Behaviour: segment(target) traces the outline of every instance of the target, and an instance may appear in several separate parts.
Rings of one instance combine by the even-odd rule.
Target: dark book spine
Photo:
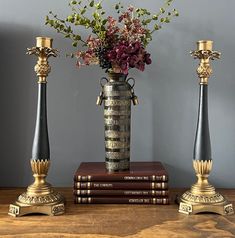
[[[141,176],[137,175],[129,176],[120,175],[116,175],[110,176],[112,175],[107,176],[97,175],[86,175],[88,176],[81,175],[77,175],[77,173],[74,177],[74,181],[78,182],[82,182],[101,181],[147,181],[160,182],[164,182],[168,181],[168,176],[166,175],[161,175]]]
[[[74,203],[77,204],[159,204],[164,205],[169,204],[169,198],[160,198],[156,197],[152,198],[140,197],[82,197],[76,196],[74,200]]]
[[[83,190],[77,189],[73,191],[73,192],[75,196],[147,196],[164,197],[169,196],[169,190]]]
[[[105,189],[106,190],[120,189],[139,190],[149,190],[168,189],[168,183],[166,182],[75,182],[74,185],[74,189],[96,189],[101,190]]]

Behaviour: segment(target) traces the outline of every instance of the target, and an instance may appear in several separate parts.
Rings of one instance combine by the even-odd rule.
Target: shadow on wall
[[[0,37],[1,41],[0,48],[2,62],[0,67],[1,83],[1,92],[0,96],[1,106],[1,131],[0,135],[1,151],[0,182],[0,186],[23,186],[28,183],[27,179],[31,174],[30,165],[24,161],[29,161],[31,154],[31,148],[34,126],[34,121],[36,110],[35,104],[36,104],[37,93],[36,80],[33,68],[35,63],[30,57],[26,55],[26,48],[33,46],[35,37],[37,32],[36,31],[21,25],[11,25],[5,24],[0,26]],[[31,80],[35,77],[35,81]]]

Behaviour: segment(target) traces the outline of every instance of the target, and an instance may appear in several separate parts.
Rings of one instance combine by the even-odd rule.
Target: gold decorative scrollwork
[[[197,174],[204,175],[208,175],[210,172],[212,168],[213,161],[211,160],[204,160],[206,161],[200,160],[193,160],[193,166],[196,173]]]
[[[26,54],[30,55],[34,55],[38,57],[38,59],[37,64],[36,64],[34,69],[38,77],[39,77],[38,82],[39,83],[47,83],[46,78],[50,72],[51,70],[51,68],[48,62],[48,58],[51,56],[56,57],[58,54],[58,50],[56,49],[51,48],[51,46],[52,45],[48,45],[49,47],[37,47],[27,48],[27,50]],[[49,39],[51,38],[46,38]],[[41,39],[44,40],[46,39]]]
[[[47,175],[50,165],[50,161],[48,160],[32,160],[30,161],[32,170],[34,174],[40,174]]]
[[[234,214],[234,210],[232,204],[229,204],[225,206],[224,209],[225,213],[229,215],[230,214]]]
[[[56,205],[55,205],[51,208],[52,212],[52,214],[56,215],[61,214],[63,214],[65,212],[65,208],[64,204],[58,204]]]
[[[40,64],[36,64],[34,69],[37,74],[38,75],[42,75],[46,76],[50,73],[51,69],[50,65],[46,63],[42,63]]]
[[[216,51],[206,50],[194,50],[196,51],[191,51],[190,53],[194,58],[195,59],[197,58],[201,60],[202,59],[209,59],[213,60],[216,59],[220,59],[221,55],[221,53]]]
[[[61,195],[57,193],[53,193],[46,195],[34,196],[30,194],[26,193],[24,193],[19,196],[18,201],[25,204],[37,204],[35,205],[44,204],[53,203],[61,199]]]
[[[195,59],[199,59],[200,61],[199,66],[197,70],[197,73],[200,80],[200,84],[208,84],[208,80],[212,73],[213,72],[211,67],[210,64],[210,60],[220,59],[221,53],[217,51],[213,51],[212,48],[213,41],[198,41],[198,49],[190,52],[190,53],[194,58]]]
[[[200,64],[197,70],[197,75],[198,73],[199,78],[209,78],[212,73],[213,72],[211,67],[209,66],[211,65],[201,64]]]

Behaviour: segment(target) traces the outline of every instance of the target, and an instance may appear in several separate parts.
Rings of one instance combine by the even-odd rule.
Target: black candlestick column
[[[38,86],[38,98],[37,111],[36,124],[34,137],[32,151],[32,160],[49,160],[50,158],[49,138],[48,137],[47,116],[47,101],[46,97],[47,97],[46,93],[47,89],[47,84],[45,83],[39,83]]]
[[[208,85],[202,84],[200,84],[199,103],[198,118],[196,134],[194,147],[194,151],[193,156],[194,160],[203,160],[203,161],[207,160],[211,160],[211,150],[210,135],[209,131],[208,110]]]

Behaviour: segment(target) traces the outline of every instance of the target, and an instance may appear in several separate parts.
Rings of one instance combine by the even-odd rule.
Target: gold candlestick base
[[[28,187],[26,192],[20,195],[15,203],[11,204],[10,205],[8,214],[12,216],[17,217],[32,213],[40,213],[50,215],[58,215],[63,214],[65,210],[64,203],[64,197],[60,194],[54,191],[50,184],[46,182],[45,179],[49,168],[50,162],[49,160],[31,160],[31,165],[34,175],[35,180],[33,184]]]
[[[199,160],[194,160],[193,165],[197,175],[198,179],[197,183],[191,186],[191,190],[187,191],[181,196],[180,201],[179,212],[186,214],[195,214],[203,212],[208,212],[217,213],[223,215],[229,215],[234,214],[233,205],[227,201],[225,197],[215,191],[215,189],[208,181],[208,177],[212,167],[212,160],[201,161]]]

